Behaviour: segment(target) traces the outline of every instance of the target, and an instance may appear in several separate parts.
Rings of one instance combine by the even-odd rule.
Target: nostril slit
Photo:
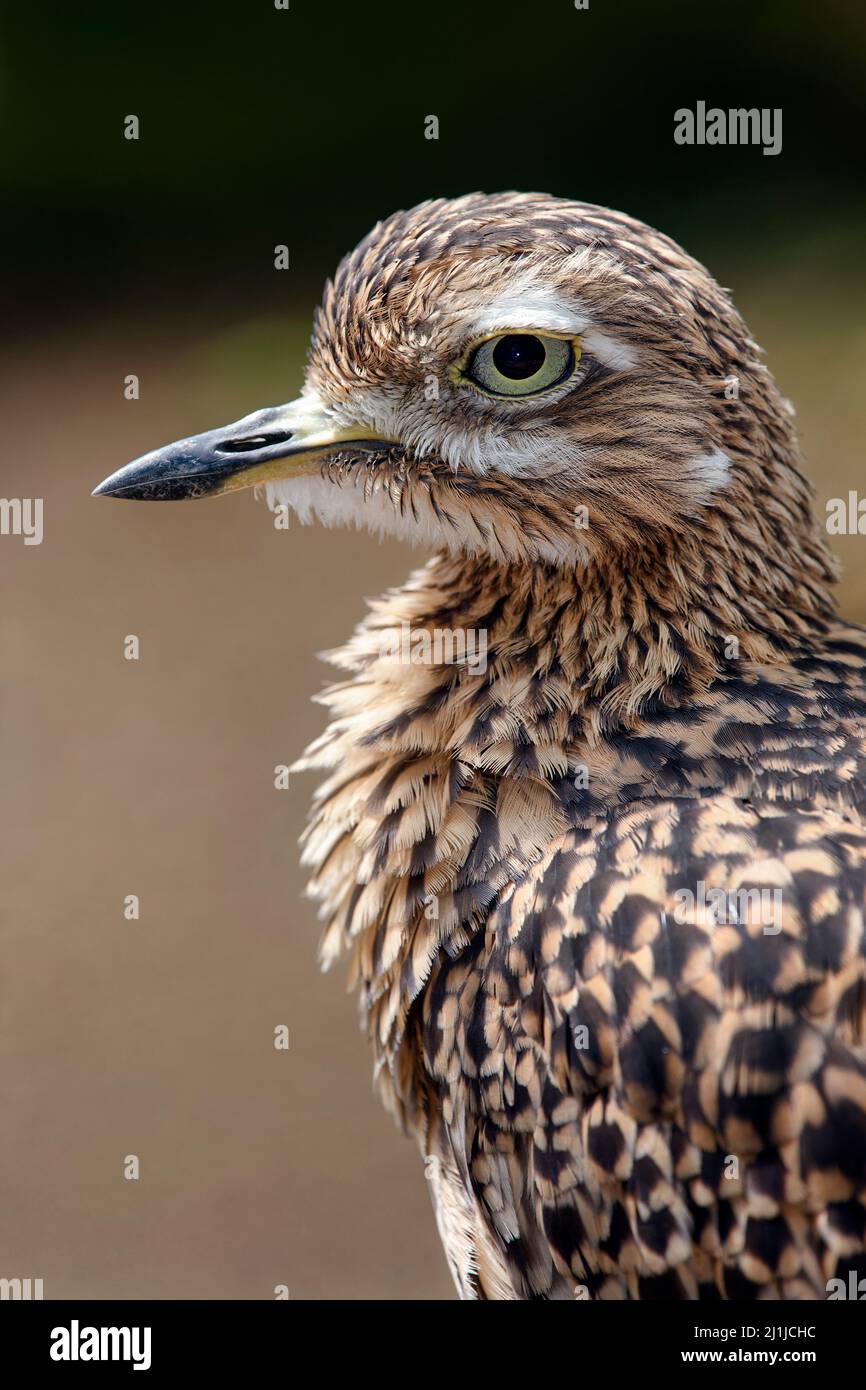
[[[224,441],[217,446],[217,453],[240,453],[252,451],[273,445],[287,443],[292,439],[293,435],[291,431],[275,431]]]

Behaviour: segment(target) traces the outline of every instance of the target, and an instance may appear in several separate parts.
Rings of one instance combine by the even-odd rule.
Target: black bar
[[[406,1361],[407,1337],[423,1361],[432,1353],[445,1376],[451,1354],[454,1380],[463,1381],[456,1344],[448,1351],[451,1327],[460,1338],[478,1336],[477,1357],[492,1356],[484,1377],[513,1372],[523,1354],[545,1379],[557,1374],[555,1362],[563,1359],[562,1371],[575,1378],[584,1372],[620,1377],[626,1372],[653,1379],[679,1369],[702,1375],[707,1366],[730,1371],[759,1367],[765,1373],[796,1367],[824,1377],[854,1370],[859,1363],[866,1320],[857,1302],[777,1303],[577,1303],[567,1310],[548,1309],[539,1323],[531,1310],[517,1313],[528,1322],[491,1329],[485,1320],[503,1313],[444,1304],[303,1302],[294,1300],[267,1302],[3,1302],[0,1307],[3,1361],[59,1379],[73,1375],[130,1374],[138,1360],[142,1382],[190,1372],[199,1384],[273,1365],[295,1378],[307,1362],[332,1371],[343,1354],[356,1372],[402,1363],[405,1376],[412,1376],[411,1361]],[[115,1351],[128,1359],[85,1360],[93,1349],[110,1359]]]

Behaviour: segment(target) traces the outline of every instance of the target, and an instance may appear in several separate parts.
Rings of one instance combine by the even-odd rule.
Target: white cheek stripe
[[[367,490],[349,477],[342,485],[319,475],[265,483],[264,489],[268,507],[289,506],[303,524],[319,521],[327,526],[339,525],[368,530],[381,537],[393,536],[412,545],[478,556],[492,553],[499,560],[516,560],[531,555],[555,565],[588,563],[588,553],[577,531],[573,537],[548,538],[538,534],[530,540],[517,531],[503,538],[503,545],[500,549],[473,526],[463,510],[458,508],[454,527],[444,525],[430,504],[419,497],[417,507],[400,511],[384,489]]]
[[[731,468],[731,460],[723,450],[716,448],[704,454],[689,460],[683,471],[683,483],[707,495],[711,495],[728,484]]]
[[[629,370],[637,365],[638,357],[631,346],[617,340],[600,330],[590,326],[580,334],[582,344],[590,356],[603,365],[613,370]]]

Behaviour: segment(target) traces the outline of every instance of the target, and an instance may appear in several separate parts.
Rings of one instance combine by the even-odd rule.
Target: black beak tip
[[[125,500],[152,501],[180,500],[207,495],[215,490],[213,478],[208,475],[175,474],[170,471],[142,467],[137,463],[122,468],[101,482],[91,493],[92,497],[107,496]]]
[[[134,497],[138,495],[144,495],[140,480],[133,475],[131,465],[125,465],[104,479],[93,490],[90,496]]]

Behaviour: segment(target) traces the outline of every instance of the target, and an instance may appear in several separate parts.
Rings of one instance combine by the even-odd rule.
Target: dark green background
[[[49,1],[9,7],[3,21],[0,108],[6,291],[25,324],[59,298],[94,304],[130,294],[238,297],[240,302],[273,292],[272,246],[286,241],[299,281],[319,285],[324,270],[379,217],[432,195],[507,188],[542,189],[624,208],[682,239],[763,254],[808,219],[814,232],[830,226],[847,245],[863,222],[865,13],[858,0],[806,3],[708,4],[591,0],[589,11],[576,12],[571,0],[536,0],[532,3],[328,3],[292,0],[289,12],[276,11],[270,0],[82,5]],[[673,111],[701,100],[723,106],[783,107],[783,151],[774,159],[753,148],[683,149],[673,143]],[[123,117],[132,111],[142,120],[138,143],[123,139]],[[423,139],[423,118],[434,112],[442,124],[438,142]]]

